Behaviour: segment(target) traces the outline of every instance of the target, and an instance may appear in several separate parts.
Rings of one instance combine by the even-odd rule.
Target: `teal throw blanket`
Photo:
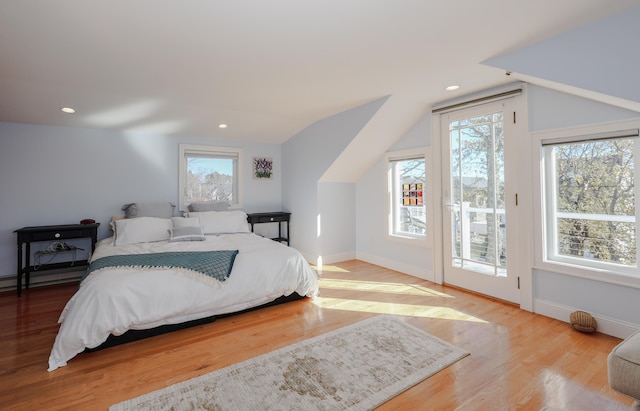
[[[180,268],[198,272],[221,281],[225,281],[229,276],[238,250],[222,250],[218,251],[188,252],[168,252],[144,254],[120,255],[103,257],[91,262],[86,272],[80,280],[81,282],[94,271],[106,268],[126,267],[143,268]]]

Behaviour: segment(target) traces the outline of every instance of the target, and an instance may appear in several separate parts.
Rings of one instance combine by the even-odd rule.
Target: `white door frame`
[[[533,311],[532,252],[533,243],[531,239],[532,229],[533,202],[534,197],[532,192],[533,154],[533,146],[528,129],[526,84],[520,84],[516,87],[522,90],[521,94],[514,99],[517,112],[517,118],[515,126],[515,138],[521,141],[517,155],[518,201],[518,208],[510,218],[509,224],[515,225],[519,233],[516,252],[518,259],[516,268],[519,276],[520,294],[519,302],[520,308],[529,311]],[[431,122],[432,170],[433,219],[434,223],[443,221],[444,200],[442,194],[442,167],[441,114],[447,111],[432,114]],[[444,264],[445,260],[443,242],[444,226],[440,223],[433,226],[434,240],[433,244],[434,282],[444,284]],[[488,98],[499,93],[490,90],[483,94]],[[476,94],[473,101],[479,100]],[[475,105],[471,103],[469,107]]]

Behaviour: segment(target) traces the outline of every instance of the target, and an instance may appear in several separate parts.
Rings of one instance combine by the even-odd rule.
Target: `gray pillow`
[[[193,226],[187,226],[183,227],[174,227],[173,229],[169,229],[170,237],[169,242],[192,241],[203,241],[206,239],[203,233],[202,227],[198,226],[197,227]]]
[[[175,204],[168,202],[142,202],[140,203],[132,203],[123,205],[122,209],[125,213],[125,218],[146,217],[169,218],[174,217]]]
[[[230,205],[228,202],[220,201],[213,201],[209,202],[198,202],[189,204],[188,211],[193,212],[221,211],[227,211]]]

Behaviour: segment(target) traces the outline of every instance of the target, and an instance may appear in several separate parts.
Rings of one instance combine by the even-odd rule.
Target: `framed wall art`
[[[262,157],[253,157],[253,165],[252,169],[253,179],[272,179],[273,175],[273,162],[272,158]]]

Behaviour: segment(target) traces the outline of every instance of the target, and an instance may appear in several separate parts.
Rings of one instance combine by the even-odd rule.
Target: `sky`
[[[207,175],[215,171],[221,174],[225,175],[232,176],[233,164],[233,159],[222,159],[200,158],[188,158],[188,169],[196,173],[202,172]]]

